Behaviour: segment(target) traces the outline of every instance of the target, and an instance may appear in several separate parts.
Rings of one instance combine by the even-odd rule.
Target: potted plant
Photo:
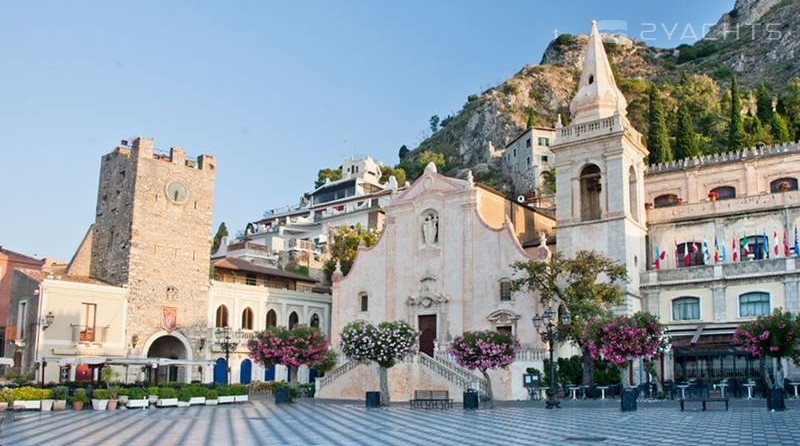
[[[79,411],[83,410],[85,405],[89,403],[89,399],[87,395],[86,389],[82,388],[76,388],[73,396],[68,400],[71,402],[73,410]]]
[[[716,201],[719,197],[719,193],[715,191],[712,191],[708,193],[708,197],[712,202]]]
[[[191,395],[191,397],[189,401],[190,405],[201,405],[205,404],[207,395],[207,389],[199,385],[193,385],[189,388]]]
[[[68,388],[65,386],[55,386],[52,390],[54,402],[53,405],[53,411],[62,411],[66,409],[66,402],[68,394]]]
[[[779,183],[779,191],[784,192],[788,191],[791,187],[790,183],[787,181],[783,181]]]
[[[13,392],[11,388],[4,388],[0,390],[0,412],[5,411],[10,403],[13,401]]]
[[[158,396],[157,407],[174,407],[178,405],[177,391],[173,388],[167,387],[161,387],[158,391]]]
[[[156,403],[159,398],[159,388],[154,386],[155,387],[148,387],[147,389],[148,399],[150,404],[156,404]]]
[[[189,407],[190,403],[189,403],[192,394],[189,388],[183,388],[178,391],[178,398],[177,407]]]
[[[241,384],[235,384],[231,386],[232,393],[234,397],[234,402],[248,402],[248,386]]]
[[[54,402],[53,397],[53,391],[50,389],[41,389],[39,390],[41,402],[41,411],[51,411],[53,407]]]
[[[136,408],[140,408],[144,409],[148,407],[150,403],[147,397],[148,395],[144,390],[136,388],[128,389],[128,397],[126,407],[130,409]]]
[[[119,395],[118,399],[121,406],[126,406],[129,399],[130,393],[130,389],[126,388],[119,388]]]
[[[235,397],[232,392],[231,386],[220,386],[217,390],[219,395],[218,400],[219,404],[235,403]]]
[[[113,411],[117,409],[120,393],[120,386],[110,386],[108,390],[107,389],[109,399],[108,406],[108,410]]]
[[[218,403],[218,398],[219,396],[217,390],[212,389],[207,392],[207,393],[205,401],[205,405],[217,405]]]
[[[23,386],[13,390],[13,402],[12,406],[21,406],[25,409],[38,410],[41,408],[41,398],[39,389],[27,386]]]
[[[103,411],[107,410],[109,399],[109,394],[108,390],[104,389],[97,389],[93,391],[91,401],[93,410],[98,411]]]

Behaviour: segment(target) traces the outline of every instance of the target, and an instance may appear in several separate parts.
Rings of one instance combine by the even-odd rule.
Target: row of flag
[[[745,235],[740,239],[733,237],[730,244],[731,252],[730,261],[735,262],[749,258],[750,254],[754,255],[756,259],[777,258],[783,255],[783,257],[800,256],[800,240],[797,227],[795,227],[793,244],[790,248],[789,239],[789,231],[785,227],[783,232],[782,247],[776,230],[772,232],[773,245],[771,251],[768,242],[768,236],[765,228],[761,236],[749,236]],[[680,252],[679,243],[675,242],[675,266],[679,268],[682,261],[684,266],[700,263],[695,260],[701,254],[704,265],[723,263],[728,261],[728,254],[725,242],[719,243],[716,235],[711,246],[705,238],[702,242],[688,242],[683,244],[683,252]],[[655,270],[659,269],[668,256],[667,251],[660,249],[657,244],[655,248],[654,263]]]

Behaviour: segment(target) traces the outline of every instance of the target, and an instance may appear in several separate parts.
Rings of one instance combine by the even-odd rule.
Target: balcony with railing
[[[796,257],[781,257],[770,259],[748,260],[715,264],[646,271],[640,274],[640,282],[642,286],[648,286],[683,283],[698,283],[722,280],[746,279],[752,277],[764,278],[771,276],[781,276],[785,274],[796,273],[797,267]]]

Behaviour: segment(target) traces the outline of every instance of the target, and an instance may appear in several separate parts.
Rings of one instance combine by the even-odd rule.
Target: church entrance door
[[[419,351],[433,357],[434,355],[434,341],[436,338],[436,330],[437,320],[436,315],[420,315],[418,318],[418,328],[421,334],[419,340]]]

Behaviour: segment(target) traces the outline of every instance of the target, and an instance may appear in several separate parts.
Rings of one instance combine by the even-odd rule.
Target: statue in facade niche
[[[438,240],[438,216],[434,213],[428,213],[425,217],[422,225],[423,241],[426,246],[435,244]]]

